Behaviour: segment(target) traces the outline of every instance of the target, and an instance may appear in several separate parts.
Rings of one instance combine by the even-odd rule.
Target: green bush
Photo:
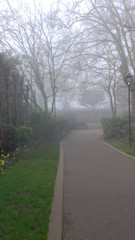
[[[21,126],[23,127],[19,127],[17,130],[17,134],[18,144],[19,146],[23,146],[27,145],[30,141],[32,137],[32,128],[31,127]]]
[[[32,128],[33,134],[33,139],[36,140],[44,140],[42,139],[46,140],[49,139],[50,135],[53,130],[51,126],[52,124],[52,120],[50,116],[42,112],[38,113],[33,113],[30,117],[30,127]]]
[[[113,118],[105,118],[102,120],[102,124],[103,128],[104,138],[107,140],[126,140],[128,139],[129,129],[129,122],[128,117],[117,117]],[[131,127],[132,141],[135,141],[135,119],[133,118],[131,118]]]
[[[33,113],[30,118],[30,125],[32,129],[33,135],[33,140],[36,141],[40,140],[42,141],[46,141],[46,142],[59,139],[66,135],[69,132],[70,126],[66,120],[60,119],[55,119],[49,115],[44,112],[39,112],[41,113]]]

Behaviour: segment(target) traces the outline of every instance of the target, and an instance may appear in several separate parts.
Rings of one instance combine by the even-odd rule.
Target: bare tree
[[[21,11],[12,7],[11,3],[7,0],[8,8],[11,16],[11,20],[7,28],[3,31],[5,31],[4,47],[7,49],[11,49],[20,60],[20,69],[23,73],[28,84],[31,92],[31,97],[34,98],[34,91],[37,87],[42,97],[44,105],[43,107],[45,111],[51,114],[55,111],[56,95],[59,91],[61,87],[60,86],[62,82],[62,70],[69,59],[69,50],[73,44],[72,40],[68,42],[66,40],[69,30],[66,29],[62,21],[59,16],[59,9],[54,10],[50,10],[50,13],[45,13],[42,6],[34,5],[34,9],[27,5],[23,6],[21,2]],[[24,10],[25,14],[21,14]]]
[[[86,1],[85,2],[85,7],[82,7],[85,1],[75,1],[71,9],[70,10],[73,15],[73,19],[69,19],[70,26],[78,24],[81,27],[82,37],[79,41],[83,45],[84,49],[82,66],[86,62],[83,68],[85,72],[88,71],[92,80],[93,76],[93,70],[97,72],[94,75],[94,81],[98,81],[100,75],[100,80],[98,84],[101,85],[102,79],[104,79],[102,87],[104,86],[106,91],[108,94],[110,99],[111,107],[114,116],[116,113],[116,100],[117,90],[118,84],[122,75],[122,79],[125,80],[126,73],[131,68],[135,75],[134,55],[135,43],[135,36],[134,29],[135,25],[134,16],[134,1],[127,1],[123,0],[119,1],[108,0],[96,1],[92,0]],[[108,48],[105,46],[109,46],[113,46],[113,50],[112,55],[113,59],[110,61],[107,57],[107,62],[105,59],[107,54]],[[114,69],[115,64],[117,58],[117,68]],[[106,69],[104,72],[104,63],[106,65]],[[87,61],[89,68],[87,67]],[[92,66],[96,66],[92,69]],[[134,91],[132,94],[134,95]]]

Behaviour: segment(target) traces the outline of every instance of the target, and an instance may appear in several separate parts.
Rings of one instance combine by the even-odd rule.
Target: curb
[[[128,156],[126,157],[133,159],[131,160],[135,160],[135,157],[123,152],[120,150],[114,147],[110,144],[104,141],[103,140],[104,143],[114,150],[124,155],[124,156]]]
[[[63,197],[63,142],[61,142],[60,145],[60,151],[59,162],[57,174],[56,180],[55,184],[54,195],[52,206],[52,209],[50,217],[49,225],[48,240],[55,240],[53,239],[61,240],[62,236],[62,215]]]

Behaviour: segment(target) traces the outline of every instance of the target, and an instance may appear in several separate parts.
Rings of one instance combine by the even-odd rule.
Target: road
[[[116,151],[103,142],[101,130],[78,130],[80,131],[75,131],[64,140],[64,192],[63,215],[63,228],[62,239],[65,240],[135,240],[135,160],[132,159]]]

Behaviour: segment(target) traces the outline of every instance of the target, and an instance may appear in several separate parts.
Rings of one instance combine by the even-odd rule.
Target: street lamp
[[[128,123],[129,127],[129,135],[128,139],[129,147],[133,146],[132,145],[131,132],[131,118],[130,103],[130,87],[132,83],[132,77],[133,77],[130,72],[128,72],[125,78],[125,83],[127,84],[128,88],[128,110],[129,124]]]

